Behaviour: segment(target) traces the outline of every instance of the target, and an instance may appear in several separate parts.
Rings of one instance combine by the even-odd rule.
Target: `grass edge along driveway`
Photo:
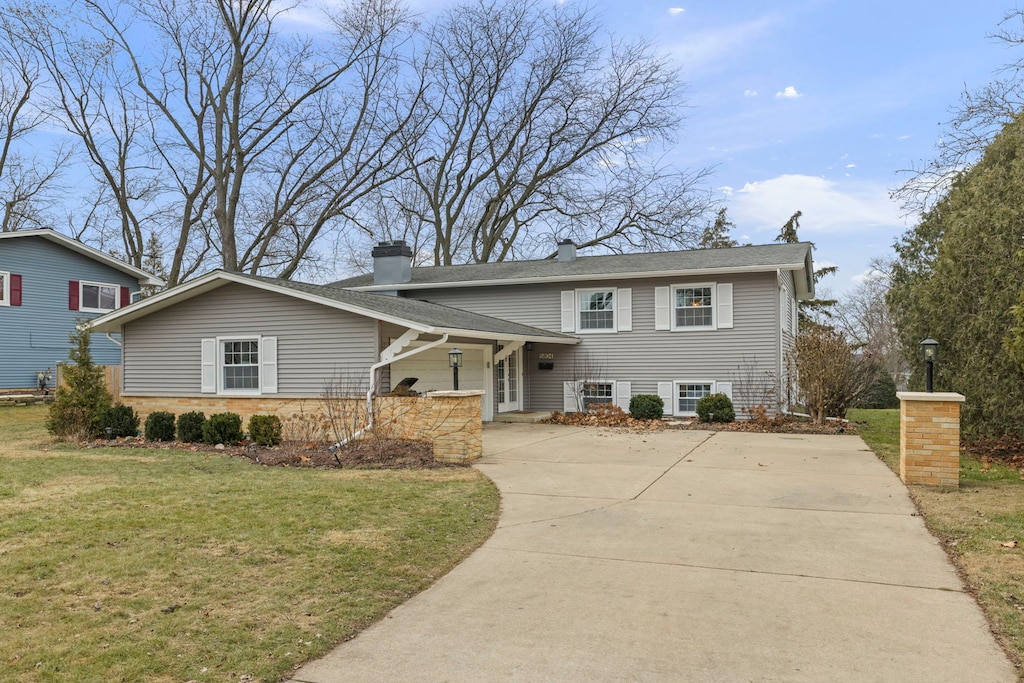
[[[1024,661],[1024,473],[1012,468],[986,464],[962,450],[960,462],[960,485],[958,489],[939,488],[913,485],[908,488],[930,531],[939,539],[984,611],[995,635],[1016,666],[1020,678]],[[860,423],[859,433],[870,448],[899,475],[899,410],[851,410],[847,418]]]
[[[471,467],[420,471],[334,471],[260,467],[230,456],[177,450],[93,448],[51,443],[42,427],[46,407],[0,408],[0,653],[0,680],[207,681],[280,680],[299,664],[327,652],[442,576],[491,535],[499,513],[499,495],[492,483]]]

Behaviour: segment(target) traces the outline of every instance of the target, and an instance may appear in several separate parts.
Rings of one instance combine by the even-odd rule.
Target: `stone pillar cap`
[[[432,391],[425,394],[428,397],[457,397],[480,396],[484,394],[483,390],[442,390],[438,391]]]
[[[963,402],[967,399],[964,395],[952,392],[897,392],[897,397],[902,401],[924,401],[947,402]]]

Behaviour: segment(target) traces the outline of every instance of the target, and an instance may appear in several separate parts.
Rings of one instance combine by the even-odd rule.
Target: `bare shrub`
[[[765,418],[771,413],[780,413],[780,379],[774,368],[765,368],[759,365],[756,356],[743,355],[735,371],[729,375],[733,383],[733,394],[735,407],[748,419]]]

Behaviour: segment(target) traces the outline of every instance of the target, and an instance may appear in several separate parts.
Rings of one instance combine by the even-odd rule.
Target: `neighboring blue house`
[[[70,348],[69,335],[77,323],[126,306],[137,298],[142,286],[164,286],[163,280],[82,243],[49,229],[0,233],[0,389],[28,389],[37,387],[37,371],[54,370],[57,362],[67,362]],[[97,364],[116,365],[122,362],[119,345],[102,333],[92,337],[92,355]]]

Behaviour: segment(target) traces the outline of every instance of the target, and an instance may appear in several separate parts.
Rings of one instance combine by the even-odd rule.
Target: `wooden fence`
[[[105,366],[97,366],[103,369],[104,379],[107,389],[112,396],[115,403],[121,402],[122,370],[122,365],[103,365]],[[58,362],[57,366],[54,387],[56,389],[62,388],[64,379],[63,375],[63,371],[66,365]]]

